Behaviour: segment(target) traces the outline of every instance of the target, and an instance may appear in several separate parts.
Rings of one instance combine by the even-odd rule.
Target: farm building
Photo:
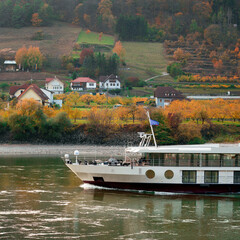
[[[5,71],[16,71],[16,67],[17,67],[16,61],[12,60],[5,60],[4,63],[4,67]]]

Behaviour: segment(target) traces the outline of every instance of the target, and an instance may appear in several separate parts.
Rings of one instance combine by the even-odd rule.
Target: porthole
[[[151,179],[155,177],[155,172],[152,170],[147,170],[145,174],[146,174],[147,178]]]
[[[165,175],[164,173],[165,178],[170,179],[172,179],[174,175],[173,171],[172,170],[169,170],[165,171]]]

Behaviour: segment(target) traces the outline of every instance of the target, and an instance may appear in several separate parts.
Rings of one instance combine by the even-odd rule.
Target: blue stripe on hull
[[[240,192],[240,184],[169,184],[139,183],[135,183],[115,182],[93,181],[84,181],[84,183],[92,184],[98,186],[110,188],[125,189],[134,190],[155,191],[163,192],[184,193],[205,194],[225,194],[236,193]]]

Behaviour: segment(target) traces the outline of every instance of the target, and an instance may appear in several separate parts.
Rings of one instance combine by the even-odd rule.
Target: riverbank
[[[66,154],[73,155],[74,151],[78,150],[80,154],[80,156],[94,156],[98,157],[103,156],[111,156],[115,157],[120,156],[124,156],[124,153],[125,147],[121,146],[106,146],[84,145],[42,145],[22,144],[0,144],[0,156],[46,156],[44,155],[51,156],[64,156],[64,154]]]

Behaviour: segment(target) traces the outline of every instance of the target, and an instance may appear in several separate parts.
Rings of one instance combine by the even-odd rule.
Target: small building
[[[121,89],[121,82],[119,76],[112,74],[109,76],[100,76],[99,79],[99,88],[112,90],[117,89]]]
[[[76,91],[92,90],[96,89],[96,81],[88,77],[80,77],[72,81],[71,82],[70,86],[71,90]]]
[[[161,86],[157,87],[155,91],[154,90],[154,95],[156,103],[156,107],[160,107],[164,108],[169,105],[172,101],[177,100],[181,100],[185,99],[185,95],[184,97],[181,92],[176,90],[172,87],[159,87]]]
[[[23,84],[25,85],[19,85],[11,86],[9,92],[10,98],[17,97],[23,93],[29,86],[28,84]]]
[[[16,69],[17,65],[15,60],[5,60],[4,63],[4,67],[5,71],[16,71]]]
[[[26,99],[33,99],[35,100],[44,106],[49,105],[51,100],[36,84],[32,84],[16,98],[20,101]]]
[[[54,93],[52,94],[60,94],[64,93],[64,83],[55,76],[54,78],[46,78],[45,84],[45,88],[50,91]]]

